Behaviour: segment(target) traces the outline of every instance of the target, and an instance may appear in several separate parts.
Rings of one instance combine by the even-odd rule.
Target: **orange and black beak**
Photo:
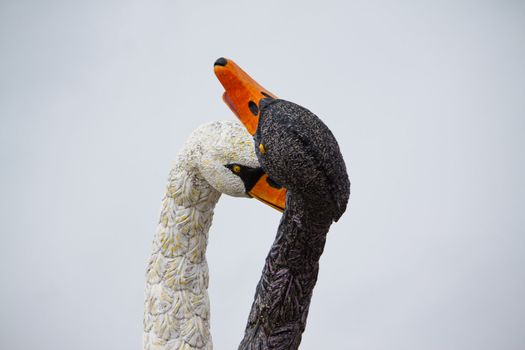
[[[250,134],[254,135],[256,131],[258,123],[260,110],[259,109],[259,100],[266,98],[275,98],[277,97],[260,85],[231,60],[220,57],[214,64],[214,70],[215,74],[225,89],[223,96],[224,101],[245,126]]]
[[[214,65],[214,72],[224,88],[223,100],[245,126],[250,134],[254,135],[257,129],[260,111],[260,100],[267,98],[273,99],[277,97],[261,86],[245,72],[231,60],[223,58],[218,58]],[[246,191],[250,196],[259,200],[281,211],[284,211],[286,199],[286,189],[276,183],[260,168],[251,168],[236,164],[230,164],[225,166],[236,174],[241,177],[245,185]]]
[[[248,195],[282,212],[285,208],[286,196],[286,189],[281,186],[271,179],[260,167],[254,168],[238,164],[228,164],[224,166],[231,170],[236,175],[240,177],[243,182]]]

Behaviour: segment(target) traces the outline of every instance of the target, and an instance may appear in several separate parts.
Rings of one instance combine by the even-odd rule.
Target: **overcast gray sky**
[[[0,347],[4,349],[139,349],[141,345],[144,274],[170,164],[190,132],[203,122],[235,118],[221,100],[222,88],[212,73],[213,60],[221,56],[232,58],[261,84],[279,96],[305,106],[321,117],[337,136],[353,182],[349,210],[330,231],[301,349],[429,349],[525,349],[525,153],[525,5],[519,1],[166,1],[4,1],[0,3]],[[212,333],[216,349],[235,349],[240,341],[261,270],[281,214],[253,200],[223,197],[217,206],[208,249],[211,279]]]

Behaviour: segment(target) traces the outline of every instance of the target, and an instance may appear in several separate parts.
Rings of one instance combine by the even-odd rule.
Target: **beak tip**
[[[214,67],[216,66],[220,66],[224,67],[228,63],[227,59],[223,58],[225,57],[221,57],[217,59],[214,63]]]

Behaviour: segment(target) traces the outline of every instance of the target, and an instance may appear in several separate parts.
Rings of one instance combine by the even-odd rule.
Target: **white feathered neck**
[[[163,199],[159,223],[153,243],[152,253],[148,266],[145,296],[144,337],[144,349],[159,350],[169,350],[212,349],[210,330],[210,312],[208,294],[208,268],[205,255],[209,229],[212,223],[213,211],[222,191],[235,196],[245,196],[244,186],[237,176],[233,175],[224,165],[230,163],[237,163],[252,166],[258,166],[253,147],[253,141],[242,125],[236,122],[215,122],[201,127],[194,132],[178,156],[170,173],[166,192]]]

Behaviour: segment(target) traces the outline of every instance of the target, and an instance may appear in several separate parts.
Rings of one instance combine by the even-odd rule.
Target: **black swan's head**
[[[325,124],[314,114],[307,109],[294,103],[278,99],[266,98],[260,101],[260,112],[257,130],[254,136],[256,152],[260,163],[263,168],[272,179],[283,186],[291,193],[300,195],[308,200],[317,201],[319,205],[325,206],[323,209],[329,212],[333,220],[337,221],[344,212],[346,208],[350,193],[350,183],[347,173],[345,164],[335,137]]]

